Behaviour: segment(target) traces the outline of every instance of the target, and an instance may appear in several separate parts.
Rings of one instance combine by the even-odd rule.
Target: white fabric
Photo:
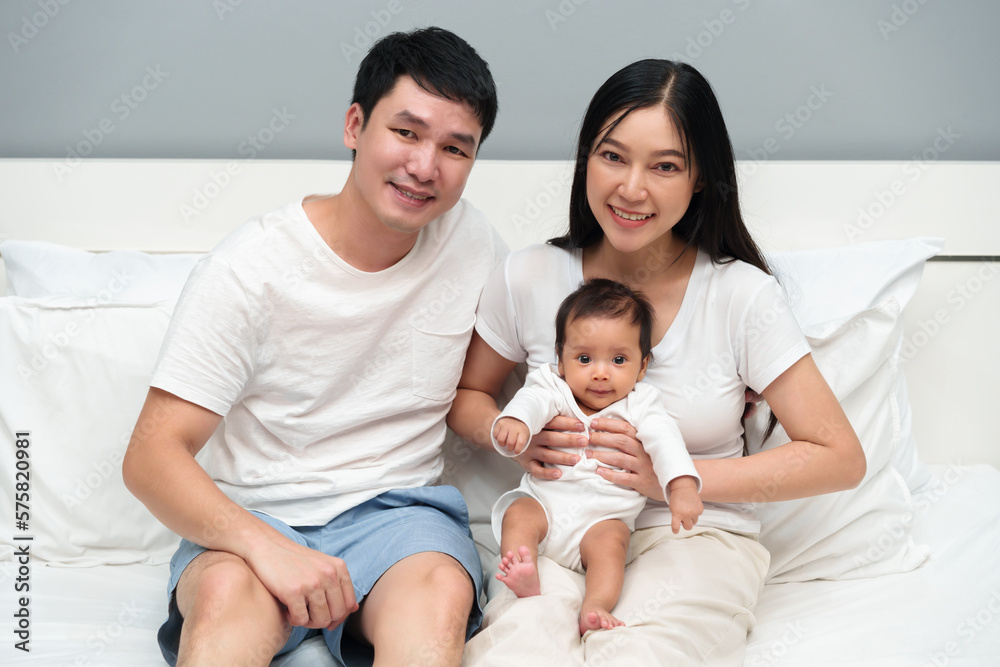
[[[123,304],[95,305],[83,299],[29,299],[0,297],[0,400],[0,454],[5,472],[0,477],[0,491],[10,523],[0,536],[0,558],[8,558],[14,547],[30,544],[31,558],[77,566],[167,562],[180,539],[159,523],[125,487],[121,475],[121,461],[147,392],[150,373],[170,317],[170,304]],[[16,433],[30,432],[27,458],[17,458]],[[14,510],[27,513],[28,530],[14,530]],[[20,493],[26,494],[26,507],[16,507],[14,503]],[[13,541],[13,536],[34,536],[30,543]],[[26,477],[15,477],[17,463]]]
[[[843,319],[875,305],[892,296],[904,308],[918,288],[925,260],[941,251],[945,239],[930,237],[917,237],[909,239],[870,242],[838,247],[771,253],[767,255],[767,260],[789,294],[789,302],[798,320],[803,327]]]
[[[867,461],[867,474],[856,489],[790,501],[768,502],[769,488],[762,486],[757,511],[762,523],[760,539],[773,555],[767,581],[775,583],[819,579],[849,579],[910,571],[924,562],[927,549],[914,544],[911,536],[913,505],[906,483],[891,463],[899,441],[899,413],[895,400],[897,362],[894,355],[900,325],[900,307],[893,296],[883,303],[841,322],[828,323],[805,329],[818,367],[832,388],[860,439]],[[758,449],[766,417],[764,412],[746,424],[752,453]],[[789,439],[780,425],[762,448],[767,449],[784,444]]]
[[[926,260],[939,252],[945,243],[942,238],[919,237],[908,239],[862,243],[849,246],[769,254],[768,260],[789,296],[789,301],[796,318],[804,328],[816,326],[829,321],[841,321],[877,305],[889,297],[894,298],[903,311],[917,290]],[[918,457],[916,442],[911,429],[912,420],[904,373],[900,366],[897,375],[894,399],[898,407],[900,427],[899,442],[892,455],[893,465],[902,476],[911,491],[917,491],[930,480],[930,473]],[[894,355],[898,363],[903,344],[903,332],[900,328],[896,337],[897,350]]]
[[[842,581],[818,581],[765,585],[757,610],[757,624],[750,636],[744,667],[761,667],[782,665],[888,667],[983,667],[997,664],[1000,657],[1000,568],[996,568],[996,554],[1000,553],[1000,471],[990,466],[933,466],[931,484],[914,496],[913,531],[915,539],[930,546],[930,556],[925,566],[904,574]]]
[[[103,253],[94,253],[47,242],[10,240],[0,243],[0,251],[5,265],[8,295],[35,298],[56,295],[94,299],[95,303],[172,301],[176,299],[192,269],[202,255],[198,254],[169,254],[155,255],[132,251],[114,251]]]
[[[492,511],[492,523],[495,539],[500,542],[503,516],[512,502],[521,497],[532,497],[542,505],[548,522],[548,532],[539,547],[539,553],[570,569],[583,571],[579,547],[585,533],[595,524],[604,520],[619,519],[634,531],[635,519],[645,505],[646,497],[634,490],[608,481],[597,474],[597,468],[604,465],[595,459],[588,459],[583,451],[576,449],[571,453],[580,455],[580,460],[573,466],[557,466],[562,474],[558,480],[537,479],[526,473],[517,488],[501,496]],[[591,419],[600,418],[622,419],[636,428],[638,438],[650,456],[665,497],[669,498],[668,484],[677,477],[690,476],[696,479],[700,492],[701,482],[675,422],[665,410],[662,395],[651,385],[640,381],[626,397],[589,416],[581,410],[569,387],[550,364],[546,364],[530,373],[523,388],[514,396],[497,418],[512,417],[528,425],[531,435],[536,434],[556,415],[574,416],[584,424],[585,433],[589,433]],[[493,437],[494,447],[501,453],[506,452]]]
[[[627,625],[615,629],[588,632],[581,642],[578,621],[585,584],[585,576],[564,569],[545,558],[538,559],[542,596],[519,598],[496,581],[491,582],[491,602],[486,608],[483,629],[467,643],[463,664],[469,667],[505,667],[518,664],[528,667],[589,665],[607,667],[713,665],[724,666],[740,665],[748,630],[753,626],[753,611],[767,567],[767,552],[754,538],[703,526],[674,535],[668,525],[635,531],[630,544],[631,563],[626,571],[622,593],[613,613]]]
[[[228,237],[196,267],[180,298],[151,384],[226,417],[224,442],[209,451],[204,465],[223,491],[239,505],[275,516],[291,525],[321,525],[346,510],[390,489],[418,487],[434,482],[442,472],[441,446],[446,429],[444,419],[454,395],[473,325],[481,286],[506,249],[480,212],[463,202],[422,230],[413,249],[392,267],[376,273],[361,272],[340,259],[319,236],[298,201],[248,222]]]
[[[715,266],[704,253],[699,253],[680,309],[670,329],[653,349],[653,358],[644,381],[656,387],[663,394],[667,411],[676,420],[692,458],[729,458],[741,456],[743,447],[741,418],[744,407],[744,387],[762,390],[810,349],[791,313],[779,284],[771,277],[740,261]],[[476,330],[487,343],[508,360],[527,362],[529,368],[555,362],[555,316],[559,303],[583,281],[581,251],[570,252],[539,244],[511,254],[483,289]],[[749,505],[707,503],[698,525],[754,534],[760,527]],[[637,520],[637,527],[670,524],[670,516],[665,504],[649,501]]]
[[[932,466],[937,481],[915,497],[914,535],[932,549],[927,566],[905,574],[844,581],[766,584],[755,609],[756,623],[749,636],[743,667],[809,666],[922,667],[943,663],[949,667],[981,667],[994,664],[1000,652],[1000,572],[992,556],[1000,552],[1000,472],[989,466]],[[163,666],[154,634],[165,616],[163,588],[168,566],[124,565],[87,568],[48,567],[34,560],[31,575],[31,653],[18,652],[9,645],[0,655],[0,665],[106,665],[114,667]],[[487,651],[506,640],[535,651],[519,664],[528,667],[572,666],[581,642],[573,627],[559,640],[553,633],[556,617],[575,623],[578,608],[553,606],[551,595],[538,599],[539,614],[525,618],[524,632],[504,639],[481,632],[466,649],[466,664],[473,664],[474,651]],[[316,637],[272,664],[284,667],[336,667],[321,637]],[[679,588],[680,578],[670,571],[662,572],[644,596],[651,614]],[[543,558],[543,588],[565,576],[578,578],[566,592],[581,599],[583,580]],[[0,561],[0,577],[6,601],[11,599],[17,564]],[[532,606],[519,601],[515,610]],[[594,658],[593,667],[608,664]]]
[[[137,564],[71,568],[49,566],[33,560],[31,571],[29,653],[13,648],[13,643],[21,640],[11,633],[9,643],[0,653],[0,665],[42,667],[164,667],[155,633],[166,617],[164,586],[169,574],[169,565]],[[0,581],[7,590],[17,570],[13,563],[0,562]],[[2,599],[9,610],[14,603],[5,590]]]

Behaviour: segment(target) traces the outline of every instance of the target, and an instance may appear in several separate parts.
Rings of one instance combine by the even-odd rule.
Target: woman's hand
[[[551,464],[572,466],[580,459],[580,455],[555,450],[551,447],[586,447],[588,443],[587,437],[583,434],[584,426],[580,421],[572,417],[555,416],[542,431],[532,437],[527,447],[514,460],[533,476],[542,479],[558,479],[562,474],[557,468],[547,467],[543,464]]]
[[[653,500],[664,501],[663,490],[659,483],[650,458],[636,437],[636,429],[625,421],[607,418],[602,418],[591,421],[590,444],[613,449],[618,451],[589,451],[588,456],[608,465],[624,469],[620,471],[599,467],[597,473],[609,481],[634,489]]]

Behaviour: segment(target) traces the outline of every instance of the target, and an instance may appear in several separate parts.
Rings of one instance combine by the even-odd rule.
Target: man
[[[350,665],[355,641],[373,646],[375,665],[458,665],[466,636],[479,625],[482,574],[460,494],[451,486],[431,486],[440,474],[444,421],[460,374],[481,286],[507,250],[482,216],[460,199],[479,147],[492,128],[497,110],[495,86],[486,64],[467,43],[445,30],[431,28],[381,39],[362,62],[344,129],[344,144],[356,154],[348,180],[338,195],[307,198],[245,223],[196,267],[177,305],[122,470],[128,487],[164,524],[185,538],[171,563],[170,614],[158,637],[167,662],[185,665],[266,664],[321,629],[332,654]],[[224,437],[206,451],[205,470],[194,459],[225,416]]]

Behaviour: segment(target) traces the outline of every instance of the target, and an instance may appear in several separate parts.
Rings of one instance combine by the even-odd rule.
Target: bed
[[[992,419],[1000,399],[1000,359],[995,342],[1000,323],[1000,205],[990,188],[1000,179],[1000,163],[913,162],[742,162],[742,199],[748,223],[778,273],[817,358],[860,435],[869,461],[867,478],[857,490],[793,502],[768,503],[768,483],[761,484],[758,509],[772,562],[745,657],[745,667],[780,665],[978,666],[1000,664],[1000,443]],[[164,616],[167,563],[177,540],[125,491],[119,468],[176,295],[197,258],[245,219],[308,193],[337,191],[351,165],[317,161],[61,160],[0,159],[0,252],[6,268],[0,309],[0,454],[3,458],[3,521],[0,534],[1,665],[162,665],[154,634]],[[556,234],[563,226],[571,172],[566,162],[481,161],[474,169],[465,196],[488,215],[512,249]],[[467,498],[484,565],[491,572],[497,548],[489,529],[489,508],[498,494],[514,485],[520,470],[453,437],[445,443],[444,481],[458,485]],[[308,642],[274,665],[332,665],[322,643]],[[747,427],[753,447],[774,445],[759,442],[764,410]]]

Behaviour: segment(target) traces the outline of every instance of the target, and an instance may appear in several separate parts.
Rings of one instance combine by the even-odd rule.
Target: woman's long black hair
[[[647,59],[632,63],[612,75],[596,92],[584,116],[578,143],[569,212],[569,230],[566,235],[550,239],[548,243],[566,249],[587,247],[602,240],[603,232],[590,207],[587,195],[587,168],[589,159],[601,143],[628,114],[638,109],[662,106],[673,121],[684,143],[686,163],[695,166],[703,187],[693,195],[688,209],[672,230],[675,237],[705,252],[714,263],[726,263],[737,259],[752,265],[770,275],[772,272],[746,226],[740,210],[734,153],[718,101],[708,81],[693,67],[685,63],[657,59]],[[763,440],[767,439],[778,422],[772,412]],[[688,168],[692,177],[696,170]]]
[[[753,265],[770,274],[767,264],[745,225],[740,211],[734,154],[718,102],[708,81],[690,65],[667,60],[647,59],[630,64],[612,75],[596,92],[585,114],[579,137],[571,196],[568,234],[549,240],[551,244],[567,249],[585,247],[602,240],[603,233],[588,203],[586,187],[588,161],[600,142],[629,114],[637,109],[664,106],[685,143],[686,163],[695,165],[704,185],[693,197],[686,213],[673,229],[675,236],[707,253],[715,263],[738,259]]]

